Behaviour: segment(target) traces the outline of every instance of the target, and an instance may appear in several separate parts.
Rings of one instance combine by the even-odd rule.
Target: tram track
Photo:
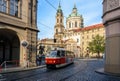
[[[58,81],[64,81],[68,79],[76,74],[85,70],[85,67],[86,69],[88,65],[87,60],[85,66],[82,67],[84,68],[82,68],[78,71],[64,78],[63,78],[60,80]]]
[[[14,76],[18,75],[22,75],[23,76],[18,76],[13,78],[13,79],[6,78],[8,81],[15,81],[25,78],[31,77],[45,73],[51,72],[52,70],[45,69],[47,68],[45,67],[43,68],[37,69],[38,71],[36,73],[36,70],[33,70],[31,74],[31,71],[20,72],[14,73],[9,73],[8,75],[4,75],[4,76],[9,77],[12,75],[12,76],[16,75]],[[39,71],[41,72],[38,72]],[[29,74],[29,72],[30,72],[30,73]],[[8,79],[9,79],[10,80],[8,80]]]
[[[45,67],[43,68],[38,69],[42,71],[42,72],[33,73],[35,72],[31,73],[33,74],[28,75],[24,74],[23,76],[22,74],[22,77],[17,78],[9,80],[12,81],[19,81],[20,80],[21,81],[21,79],[32,77],[42,74],[48,73],[47,74],[51,72],[59,71],[61,69],[65,67],[53,69],[48,69]],[[17,72],[20,73],[25,73],[23,72]],[[44,70],[44,71],[43,72],[43,70]],[[28,74],[28,73],[27,72],[27,74]]]
[[[44,68],[36,69],[36,70],[32,70],[32,71],[26,71],[26,72],[18,72],[16,74],[15,73],[12,73],[8,75],[9,76],[9,78],[7,78],[5,81],[51,81],[51,79],[53,79],[52,81],[64,81],[70,78],[71,77],[84,70],[84,68],[86,68],[87,67],[87,62],[86,63],[85,62],[82,62],[80,63],[80,62],[76,62],[74,64],[71,64],[72,65],[66,66],[66,67],[58,68],[58,69],[47,69],[45,66]],[[10,76],[18,76],[18,77],[14,77],[13,78],[12,77],[10,78]],[[80,66],[82,66],[82,68],[79,68]],[[71,71],[73,71],[72,73]],[[11,79],[9,80],[9,78]],[[83,67],[85,67],[83,68]],[[66,75],[64,76],[64,75]],[[22,76],[21,76],[22,75]],[[6,77],[7,77],[7,76]]]

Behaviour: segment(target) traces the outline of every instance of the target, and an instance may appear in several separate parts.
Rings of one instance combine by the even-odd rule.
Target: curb
[[[46,65],[42,65],[40,66],[27,68],[20,67],[16,68],[5,69],[7,70],[3,69],[2,72],[0,72],[0,74],[1,74],[14,73],[24,71],[26,71],[38,69],[46,67]]]
[[[104,68],[101,68],[97,70],[94,72],[101,74],[111,76],[120,77],[120,74],[118,73],[119,74],[115,73],[109,73],[104,71]]]

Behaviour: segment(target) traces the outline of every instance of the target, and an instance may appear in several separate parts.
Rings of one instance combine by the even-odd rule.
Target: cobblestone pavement
[[[5,75],[6,79],[3,81],[120,81],[120,77],[110,76],[96,73],[95,70],[101,68],[103,68],[104,64],[103,65],[103,60],[76,60],[75,63],[66,67],[52,70],[49,70],[45,68],[37,69],[35,70],[22,72],[14,73],[7,74]]]
[[[73,76],[65,80],[66,81],[120,81],[120,77],[112,76],[105,75],[96,73],[95,70],[100,69],[98,68],[103,68],[104,66],[103,61],[101,60],[93,60],[89,61],[91,60],[86,60],[87,64],[86,68],[85,68],[81,71],[77,73]]]

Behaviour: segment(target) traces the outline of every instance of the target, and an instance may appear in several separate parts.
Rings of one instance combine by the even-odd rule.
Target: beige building
[[[79,58],[80,57],[85,57],[87,50],[88,44],[92,39],[92,38],[98,34],[101,36],[104,36],[105,34],[105,32],[103,24],[101,23],[90,26],[84,27],[84,23],[82,15],[79,14],[77,10],[76,6],[75,4],[72,10],[72,13],[67,17],[66,22],[66,26],[64,26],[64,17],[60,4],[59,4],[56,14],[56,22],[54,28],[54,39],[52,39],[52,44],[50,45],[53,45],[53,47],[62,47],[66,49],[67,50],[73,51],[75,54],[75,56]],[[97,55],[95,54],[89,54],[91,58],[93,55]],[[47,43],[43,45],[45,45],[50,44],[50,42]],[[46,42],[50,40],[48,39],[43,39],[47,41]]]
[[[84,58],[87,53],[87,51],[88,43],[92,41],[93,40],[93,36],[94,37],[97,35],[104,36],[105,38],[105,31],[104,27],[102,23],[98,24],[92,25],[91,26],[85,27],[81,29],[81,35],[80,40],[81,38],[80,48],[81,48],[80,53],[81,57],[82,55]],[[89,53],[89,54],[90,57],[94,57],[98,54],[93,54]]]
[[[36,16],[37,12],[37,0],[0,0],[0,64],[4,62],[4,61],[11,62],[12,62],[16,61],[19,65],[20,66],[26,66],[26,61],[28,61],[30,62],[30,66],[35,65],[37,64],[35,62],[36,58],[36,54],[37,50],[36,51],[37,39],[37,35],[38,31],[37,26],[37,20]]]
[[[50,49],[51,51],[54,46],[54,40],[52,39],[44,38],[46,39],[38,40],[38,48],[37,46],[38,50],[37,54],[42,54],[40,53],[41,49],[40,51],[40,46],[43,47],[44,47],[43,55],[44,53],[45,55],[49,53],[50,51]]]
[[[60,24],[57,28],[57,29],[61,29],[63,30],[59,31],[59,34],[58,32],[56,36],[56,25],[55,28],[55,35],[54,33],[55,37],[54,38],[58,40],[59,40],[60,37],[61,39],[60,38],[61,42],[63,45],[64,43],[64,47],[66,50],[70,50],[74,52],[77,58],[78,57],[85,57],[87,51],[88,43],[93,40],[92,39],[95,35],[99,34],[101,36],[105,36],[105,32],[104,27],[102,23],[93,25],[92,26],[84,27],[84,23],[82,15],[79,14],[77,10],[76,6],[75,4],[72,10],[72,13],[67,17],[66,22],[66,26],[64,29],[64,25],[63,23],[59,23],[59,22],[56,24]],[[91,57],[96,54],[89,54],[90,58]],[[56,16],[56,20],[59,19],[60,19],[62,18],[58,16],[57,18]],[[62,9],[60,7],[61,11],[62,12],[59,12],[60,13],[63,15]],[[57,15],[58,13],[57,11]],[[58,9],[59,11],[59,8]]]

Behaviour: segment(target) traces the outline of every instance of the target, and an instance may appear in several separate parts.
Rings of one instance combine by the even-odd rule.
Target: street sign
[[[21,40],[21,45],[24,47],[26,47],[30,44],[25,40],[23,40],[22,42]]]

